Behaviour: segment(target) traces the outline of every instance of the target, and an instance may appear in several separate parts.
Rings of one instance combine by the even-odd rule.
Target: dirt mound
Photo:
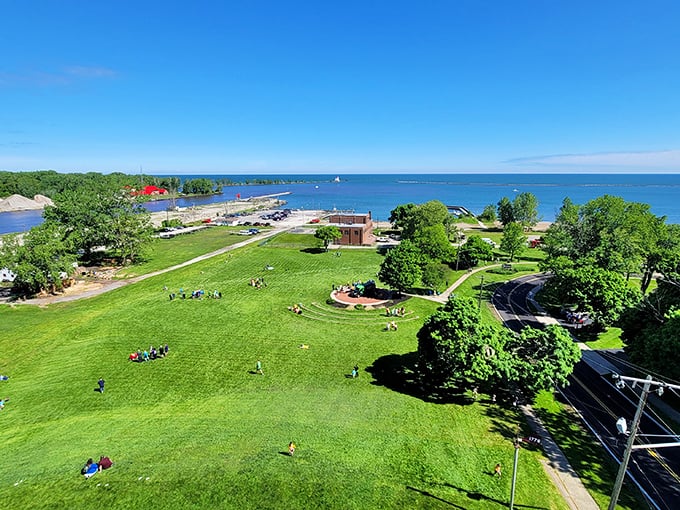
[[[30,199],[20,195],[14,194],[5,199],[0,200],[0,212],[6,212],[41,209],[45,207],[45,205],[53,205],[53,202],[49,198],[42,195],[36,195],[35,199]]]
[[[39,194],[35,195],[33,200],[44,207],[50,205],[48,206],[53,206],[54,202],[48,197],[43,195]]]

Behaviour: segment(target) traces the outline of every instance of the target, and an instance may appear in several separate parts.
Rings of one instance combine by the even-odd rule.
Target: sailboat
[[[340,179],[340,177],[338,176],[336,176],[333,181],[334,182],[341,182]]]

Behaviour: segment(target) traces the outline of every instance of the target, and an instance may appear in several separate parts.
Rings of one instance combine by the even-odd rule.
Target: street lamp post
[[[511,489],[511,496],[509,508],[511,510],[513,510],[514,504],[515,493],[517,473],[518,458],[520,446],[520,442],[519,437],[516,437],[514,443],[514,449],[515,447],[514,455],[513,472],[512,476]]]

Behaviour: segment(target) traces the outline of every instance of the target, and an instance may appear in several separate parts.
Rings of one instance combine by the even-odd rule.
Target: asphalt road
[[[640,386],[632,389],[629,384],[622,390],[617,389],[609,375],[611,366],[604,358],[588,355],[589,362],[581,361],[576,366],[568,387],[562,391],[565,398],[582,416],[587,427],[603,445],[606,450],[620,462],[625,448],[626,439],[618,437],[615,422],[620,417],[624,417],[630,425],[639,399]],[[625,483],[630,483],[631,475],[651,502],[649,507],[667,510],[680,508],[680,447],[633,450]],[[539,327],[557,320],[541,315],[536,315],[529,298],[548,277],[542,275],[532,275],[502,284],[496,289],[492,301],[502,319],[509,328],[516,331],[527,325]],[[672,432],[662,424],[662,420],[647,406],[640,423],[636,444],[680,441],[680,438],[672,437]],[[572,325],[564,324],[578,337],[578,330]]]

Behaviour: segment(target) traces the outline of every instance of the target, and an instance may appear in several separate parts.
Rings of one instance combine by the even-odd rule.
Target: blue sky
[[[233,173],[564,172],[680,172],[680,1],[511,1],[507,0],[389,1],[162,1],[8,0],[2,6],[0,57],[0,170],[114,171],[162,174],[185,173]]]

